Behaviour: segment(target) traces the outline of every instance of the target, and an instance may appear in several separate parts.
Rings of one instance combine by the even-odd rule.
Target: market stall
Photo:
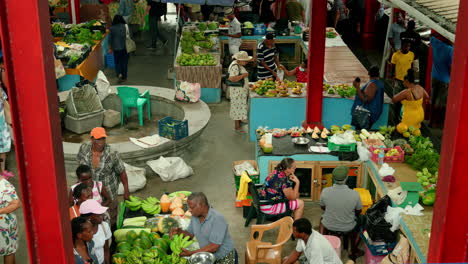
[[[66,75],[58,79],[59,91],[65,91],[71,89],[79,81],[81,77],[89,81],[94,81],[99,70],[103,68],[104,64],[104,55],[106,51],[108,33],[105,24],[97,20],[94,20],[77,25],[73,25],[60,23],[52,23],[52,32],[54,36],[54,43],[56,50],[57,59],[60,59],[65,69]]]
[[[301,182],[299,191],[301,199],[312,201],[318,201],[322,190],[333,185],[331,171],[338,166],[347,166],[351,168],[346,184],[351,188],[363,188],[369,190],[369,198],[375,202],[396,188],[403,188],[404,197],[401,201],[392,196],[393,207],[405,208],[406,213],[402,213],[399,223],[399,231],[408,239],[410,246],[410,263],[423,263],[427,261],[428,246],[431,229],[433,211],[432,207],[435,198],[434,191],[437,181],[438,155],[433,149],[432,144],[429,139],[419,135],[418,129],[400,126],[396,127],[384,126],[380,127],[378,132],[366,131],[353,131],[350,126],[332,126],[327,129],[312,128],[304,129],[297,125],[288,129],[261,129],[257,130],[256,153],[257,162],[260,175],[260,183],[264,182],[266,177],[284,157],[292,157],[296,162],[296,169],[295,174]],[[367,260],[379,260],[392,251],[397,241],[390,242],[374,241],[366,234],[366,247],[371,248],[366,255]],[[369,161],[358,161],[356,157],[360,157],[356,151],[360,145],[369,151]],[[395,171],[389,176],[380,168],[389,166]],[[418,211],[418,201],[422,205],[423,211]],[[409,186],[416,189],[405,189]],[[363,229],[362,234],[367,230]]]

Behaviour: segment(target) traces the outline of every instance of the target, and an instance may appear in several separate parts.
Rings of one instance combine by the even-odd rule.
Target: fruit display
[[[192,54],[182,53],[182,54],[178,56],[177,61],[178,64],[182,66],[214,66],[218,64],[212,54]]]
[[[52,35],[55,37],[58,37],[63,36],[64,32],[65,34],[64,24],[62,23],[53,23],[51,26],[52,31]]]
[[[112,255],[112,263],[119,264],[158,264],[173,263],[188,264],[188,259],[179,256],[183,248],[186,248],[192,245],[194,241],[188,236],[180,235],[176,235],[171,239],[167,234],[162,237],[160,237],[158,233],[150,233],[146,231],[141,231],[137,233],[133,230],[126,233],[125,237],[118,241],[116,253]],[[118,229],[114,234],[119,231],[125,229]]]
[[[288,97],[290,93],[297,95],[302,95],[304,86],[305,84],[286,80],[284,81],[273,81],[271,78],[266,80],[260,80],[251,85],[251,90],[256,92],[259,96],[275,97],[279,96],[280,97]]]
[[[214,44],[210,39],[210,37],[205,37],[204,33],[200,32],[184,31],[182,34],[181,42],[180,46],[183,53],[190,54],[197,53],[198,48],[195,47],[198,47],[203,48],[209,50],[214,46]]]
[[[438,173],[437,171],[433,174],[430,172],[429,172],[428,168],[423,168],[421,171],[417,172],[416,177],[417,175],[418,181],[418,182],[422,184],[423,187],[427,189],[436,187],[433,185],[437,184],[438,177]]]
[[[331,87],[331,85],[327,83],[323,83],[323,91],[328,91]]]
[[[356,94],[356,88],[351,85],[345,84],[339,84],[331,86],[331,85],[324,83],[323,88],[326,93],[332,95],[338,95],[344,98],[351,98],[355,96]]]
[[[205,31],[207,28],[207,23],[205,22],[199,22],[197,26],[200,31]]]
[[[395,130],[396,129],[395,126],[380,126],[379,129],[379,133],[385,137],[386,138],[391,138],[391,136]]]
[[[337,37],[337,33],[333,32],[326,32],[326,38],[336,38]]]
[[[124,219],[123,223],[123,227],[144,227],[147,220],[147,217],[143,216],[138,217],[128,218]]]
[[[274,137],[278,138],[286,136],[288,134],[286,129],[273,129],[271,132],[273,136]]]
[[[421,200],[423,204],[427,206],[431,206],[434,205],[436,197],[436,193],[435,189],[430,189],[432,190],[427,190],[421,193]]]
[[[217,30],[218,28],[218,23],[214,22],[209,22],[207,25],[208,29],[211,30]]]
[[[253,23],[249,21],[247,21],[243,23],[244,28],[252,28],[253,30],[254,26]]]
[[[158,224],[158,231],[162,233],[169,233],[172,228],[178,228],[179,226],[179,222],[175,219],[171,217],[167,217],[160,219],[160,220]]]
[[[403,123],[399,123],[396,128],[397,132],[403,135],[403,137],[408,138],[411,136],[421,136],[421,132],[419,128],[414,128],[416,127],[409,126]]]
[[[159,204],[159,200],[153,197],[149,197],[143,201],[140,197],[130,195],[129,200],[125,200],[125,205],[132,211],[137,211],[141,209],[146,213],[152,215],[160,214],[161,208]]]
[[[385,137],[379,132],[369,132],[365,129],[361,129],[359,137],[363,140],[370,139],[374,139],[385,140]]]

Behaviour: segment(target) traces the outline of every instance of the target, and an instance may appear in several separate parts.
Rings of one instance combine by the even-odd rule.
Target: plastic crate
[[[254,35],[265,35],[266,33],[266,26],[263,24],[255,24],[254,27]]]
[[[400,146],[396,146],[393,148],[397,149],[400,154],[401,155],[396,156],[392,156],[390,157],[384,156],[384,161],[385,163],[398,162],[404,162],[404,158],[405,154],[403,150],[402,150]],[[372,156],[371,157],[372,161],[376,162],[377,164],[378,160],[378,154],[374,153],[374,150],[378,149],[371,146],[369,150],[370,150]],[[384,152],[386,153],[392,148],[384,148]]]
[[[179,140],[183,138],[188,136],[188,120],[184,120],[182,121],[174,119],[171,117],[166,117],[164,118],[159,120],[158,123],[159,131],[159,135],[166,138],[174,140]]]
[[[373,202],[369,190],[362,188],[354,188],[354,190],[358,192],[360,196],[362,203],[363,207],[361,211],[361,214],[364,215],[368,209],[372,206]]]
[[[105,66],[108,68],[115,68],[115,62],[113,53],[107,53],[105,56]]]
[[[336,144],[330,141],[330,137],[328,137],[328,149],[331,151],[349,152],[352,152],[356,150],[356,143],[346,144],[342,145]]]
[[[365,243],[367,247],[374,256],[389,255],[387,254],[391,253],[396,246],[397,242],[388,243],[382,242],[374,242],[369,239],[369,241],[366,237],[362,231],[360,235],[362,239]]]
[[[241,160],[237,161],[234,161],[232,165],[232,169],[235,181],[236,188],[236,192],[240,187],[240,183],[241,175],[238,175],[235,171],[235,166],[241,164],[246,161],[250,163],[255,169],[257,172],[257,174],[249,175],[249,176],[254,184],[259,184],[260,182],[259,170],[257,162],[254,160]]]

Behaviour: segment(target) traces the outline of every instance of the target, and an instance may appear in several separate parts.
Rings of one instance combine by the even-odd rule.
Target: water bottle
[[[384,163],[384,157],[385,155],[383,146],[381,146],[378,156],[378,164],[381,165]]]

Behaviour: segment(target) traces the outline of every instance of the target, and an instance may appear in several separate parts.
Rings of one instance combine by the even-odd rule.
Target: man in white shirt
[[[312,229],[312,225],[308,219],[302,218],[294,221],[293,226],[293,236],[298,239],[296,249],[287,257],[283,259],[283,264],[291,264],[297,261],[301,264],[342,264],[342,261],[328,240],[318,232]]]
[[[224,34],[224,35],[229,37],[229,51],[231,55],[232,56],[240,51],[239,50],[240,46],[242,43],[241,36],[242,38],[241,28],[241,24],[235,16],[234,14],[234,10],[231,8],[226,8],[225,13],[226,17],[230,20],[230,24],[228,34]]]

